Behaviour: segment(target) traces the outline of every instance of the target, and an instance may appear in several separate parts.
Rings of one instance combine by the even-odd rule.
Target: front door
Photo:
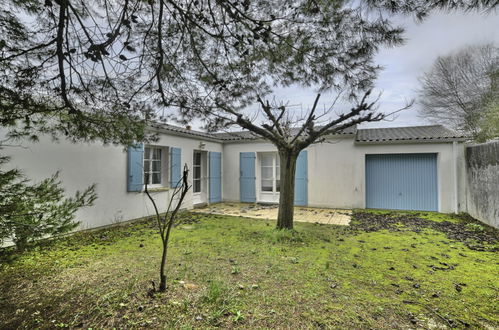
[[[257,201],[267,203],[279,203],[280,181],[280,160],[279,155],[275,152],[265,152],[263,153],[259,153],[259,170],[260,174],[259,197]]]

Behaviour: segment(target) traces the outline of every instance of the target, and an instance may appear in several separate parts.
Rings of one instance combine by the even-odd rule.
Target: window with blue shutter
[[[127,191],[132,192],[138,192],[142,191],[143,187],[143,164],[144,148],[144,144],[140,143],[128,147],[127,154]]]
[[[181,163],[181,150],[182,149],[173,147],[171,148],[170,149],[170,187],[175,188],[181,185],[182,170]]]

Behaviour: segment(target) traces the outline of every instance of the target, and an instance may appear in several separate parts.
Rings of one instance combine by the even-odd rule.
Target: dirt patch
[[[427,214],[414,213],[404,214],[392,212],[381,213],[356,211],[352,216],[351,229],[366,232],[373,232],[382,230],[397,231],[412,231],[418,233],[426,229],[432,229],[444,233],[450,239],[462,242],[470,249],[480,251],[499,251],[499,230],[479,222],[468,215],[449,215],[456,221],[436,221],[424,218]]]

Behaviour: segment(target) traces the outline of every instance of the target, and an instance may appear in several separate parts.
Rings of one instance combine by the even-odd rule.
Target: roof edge
[[[392,127],[374,128],[356,129],[352,131],[342,132],[326,136],[327,139],[342,138],[346,138],[353,137],[356,144],[382,144],[405,143],[436,143],[463,142],[468,141],[469,137],[461,135],[448,129],[441,125],[421,125],[417,126],[410,126]],[[178,126],[160,123],[148,124],[148,129],[156,132],[196,139],[206,140],[223,144],[228,143],[232,144],[237,143],[266,142],[266,139],[256,135],[251,137],[238,135],[243,132],[246,134],[251,131],[223,132],[211,133],[188,129]],[[417,128],[427,128],[430,127],[440,127],[452,133],[456,133],[456,136],[412,137],[388,138],[361,139],[359,133],[368,130],[373,130]],[[229,135],[235,133],[231,136]]]
[[[466,138],[437,138],[439,139],[433,138],[420,138],[418,139],[397,139],[375,140],[355,140],[355,144],[362,145],[386,144],[400,144],[429,143],[427,144],[434,143],[444,143],[461,142],[465,142],[469,140]]]
[[[162,133],[179,136],[195,139],[202,139],[211,141],[216,142],[223,143],[222,139],[216,137],[209,133],[193,130],[188,130],[178,126],[178,130],[167,127],[162,127],[158,125],[148,125],[147,129]]]

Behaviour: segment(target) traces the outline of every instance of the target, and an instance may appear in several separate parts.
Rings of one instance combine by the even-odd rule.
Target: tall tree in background
[[[419,100],[421,106],[420,113],[423,117],[468,134],[474,138],[478,136],[481,130],[480,126],[488,109],[497,101],[498,91],[497,75],[499,71],[499,48],[491,44],[467,47],[447,56],[438,57],[431,69],[422,76]]]
[[[209,130],[236,124],[272,141],[277,146],[290,174],[294,175],[293,158],[297,151],[331,134],[361,122],[382,119],[383,115],[376,116],[374,104],[366,99],[380,68],[372,60],[380,47],[402,44],[403,29],[391,24],[390,15],[396,13],[410,14],[422,19],[434,9],[482,10],[496,7],[496,1],[424,0],[389,1],[381,0],[352,1],[338,0],[260,0],[228,1],[206,0],[150,0],[99,1],[67,0],[25,1],[7,0],[0,12],[0,68],[4,73],[0,78],[0,125],[9,128],[9,136],[36,136],[36,132],[62,133],[72,139],[99,139],[109,142],[129,143],[134,139],[143,139],[146,122],[154,120],[168,120],[170,115],[185,122],[199,117]],[[318,129],[315,106],[310,115],[302,115],[298,138],[293,137],[282,128],[294,125],[286,108],[272,109],[263,100],[269,96],[275,86],[288,86],[293,84],[316,88],[320,91],[341,88],[354,104],[351,112],[332,118],[333,112],[322,117],[324,129]],[[247,106],[260,101],[267,121],[259,127],[250,122],[254,115],[244,111]],[[279,228],[292,228],[292,212],[288,206],[279,217],[288,219]],[[293,196],[290,187],[280,195]]]
[[[491,87],[489,92],[484,96],[483,101],[483,114],[480,119],[479,124],[479,131],[475,139],[479,142],[484,142],[491,139],[499,138],[499,67],[495,72],[491,74]]]

